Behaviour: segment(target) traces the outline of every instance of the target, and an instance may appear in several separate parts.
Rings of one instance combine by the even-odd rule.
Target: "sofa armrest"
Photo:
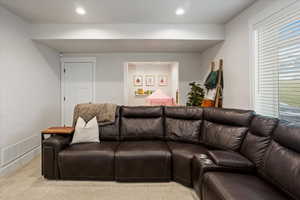
[[[55,135],[53,136],[48,138],[43,141],[43,145],[46,146],[50,146],[54,148],[59,151],[63,149],[69,145],[71,141],[71,136],[67,135],[68,136],[59,135]]]
[[[202,155],[196,155],[193,160],[193,185],[194,189],[200,198],[201,194],[201,190],[204,174],[207,172],[218,171],[222,172],[241,173],[250,173],[254,171],[255,169],[254,164],[253,164],[248,160],[242,156],[237,156],[240,154],[230,153],[225,153],[222,151],[212,151],[208,152],[207,158],[203,158]],[[237,158],[237,160],[233,159]]]
[[[236,152],[230,151],[224,151],[216,150],[214,151],[209,151],[209,154],[212,160],[216,165],[225,167],[234,168],[234,169],[239,168],[252,169],[256,166],[253,163],[246,158],[240,154]]]
[[[193,187],[199,198],[200,196],[201,198],[201,190],[202,180],[205,172],[208,171],[221,171],[222,169],[223,168],[219,166],[214,163],[213,163],[210,159],[211,163],[205,163],[204,161],[208,159],[208,157],[206,154],[207,158],[202,158],[201,156],[203,155],[195,155],[193,160],[192,167],[192,175]]]
[[[55,135],[53,136],[48,138],[43,141],[42,146],[42,173],[46,179],[59,179],[58,160],[58,153],[69,145],[71,141],[72,137],[71,135],[61,136],[63,135]]]

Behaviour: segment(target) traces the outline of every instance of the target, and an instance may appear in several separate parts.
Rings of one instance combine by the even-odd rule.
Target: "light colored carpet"
[[[198,199],[194,191],[174,182],[166,183],[123,183],[111,182],[89,181],[50,181],[43,178],[40,174],[40,157],[37,157],[27,165],[15,173],[5,177],[0,177],[0,199],[7,200],[196,200]]]

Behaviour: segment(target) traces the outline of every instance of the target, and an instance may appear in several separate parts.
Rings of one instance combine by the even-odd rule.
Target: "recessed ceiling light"
[[[86,13],[85,9],[82,7],[77,7],[76,9],[76,13],[80,15],[85,15]]]
[[[182,8],[177,8],[175,14],[176,12],[176,15],[180,16],[185,14],[185,10]]]

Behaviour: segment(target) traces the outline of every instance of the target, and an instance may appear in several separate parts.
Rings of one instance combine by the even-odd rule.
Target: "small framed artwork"
[[[168,76],[166,75],[159,75],[158,77],[158,81],[160,86],[167,86],[168,84]]]
[[[133,82],[134,80],[134,86],[142,86],[143,84],[143,76],[141,75],[134,75],[133,79],[134,78]]]
[[[155,84],[155,79],[154,75],[145,75],[145,82],[146,86],[154,86]]]

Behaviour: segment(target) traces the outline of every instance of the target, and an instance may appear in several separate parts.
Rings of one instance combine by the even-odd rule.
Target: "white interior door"
[[[64,64],[64,73],[63,104],[63,122],[65,126],[71,126],[73,119],[73,113],[75,105],[82,103],[86,103],[93,102],[94,98],[94,80],[93,69],[94,63],[90,62],[69,62]]]

